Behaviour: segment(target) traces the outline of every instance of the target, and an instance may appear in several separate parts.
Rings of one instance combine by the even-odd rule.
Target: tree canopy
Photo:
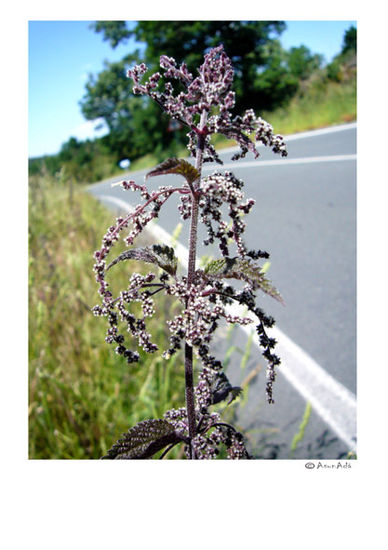
[[[349,51],[351,51],[356,52],[357,44],[357,29],[353,26],[351,26],[345,33],[343,40],[342,49],[341,53],[343,54]]]

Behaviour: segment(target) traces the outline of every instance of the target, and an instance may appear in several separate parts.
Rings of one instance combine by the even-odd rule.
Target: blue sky
[[[28,83],[29,91],[29,157],[58,153],[63,143],[73,136],[81,140],[101,135],[94,131],[95,124],[84,119],[79,106],[79,102],[84,94],[88,73],[97,73],[102,70],[104,58],[110,61],[119,60],[136,46],[132,41],[113,49],[103,40],[101,35],[89,29],[90,21],[82,21],[29,21],[29,53],[28,57],[29,73]],[[344,33],[356,21],[333,21],[286,21],[287,29],[280,37],[280,41],[286,49],[303,44],[313,52],[323,54],[326,61],[330,61],[340,50]]]

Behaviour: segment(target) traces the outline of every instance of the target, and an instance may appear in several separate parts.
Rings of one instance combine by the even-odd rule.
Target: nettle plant
[[[257,260],[270,257],[266,251],[248,249],[242,239],[246,225],[244,219],[254,206],[254,200],[244,198],[242,181],[228,171],[201,177],[204,162],[222,162],[210,140],[211,136],[218,133],[236,141],[240,150],[231,158],[236,161],[250,152],[256,157],[260,156],[254,143],[260,142],[285,157],[287,153],[282,136],[273,134],[272,126],[248,110],[241,116],[231,116],[236,94],[231,90],[234,70],[221,44],[207,53],[196,77],[190,74],[184,62],[179,67],[173,58],[161,55],[160,64],[165,76],[157,72],[144,83],[143,78],[148,69],[143,62],[127,72],[134,83],[133,92],[149,96],[171,117],[189,128],[187,145],[195,164],[183,159],[169,158],[147,174],[145,179],[161,175],[174,174],[181,176],[180,186],[162,186],[152,191],[132,181],[122,181],[123,189],[139,192],[144,201],[125,217],[119,217],[103,237],[101,249],[95,253],[94,269],[102,302],[93,308],[94,315],[106,317],[108,322],[106,342],[115,345],[115,350],[128,364],[139,361],[139,353],[127,347],[124,332],[129,333],[146,353],[155,353],[158,349],[147,329],[147,319],[155,313],[154,297],[160,292],[173,297],[180,303],[180,312],[167,322],[171,341],[162,354],[167,359],[183,347],[184,353],[185,388],[185,407],[167,411],[162,419],[147,419],[132,427],[108,452],[104,459],[146,459],[163,450],[160,459],[177,444],[183,444],[187,459],[214,459],[223,447],[231,459],[249,459],[243,436],[231,425],[222,421],[220,414],[210,407],[226,399],[229,403],[239,395],[241,388],[232,386],[222,369],[222,362],[210,353],[210,344],[220,321],[242,325],[255,322],[260,344],[267,362],[266,391],[268,403],[273,403],[273,385],[280,360],[273,352],[276,341],[267,335],[267,328],[274,326],[274,319],[256,305],[256,293],[260,290],[281,301],[281,296],[266,277]],[[178,260],[173,247],[162,244],[129,249],[107,264],[107,257],[125,229],[130,229],[123,238],[129,247],[152,219],[157,218],[162,207],[174,193],[180,196],[178,209],[181,218],[190,222],[188,266],[183,275],[178,273]],[[107,272],[119,263],[128,260],[138,260],[158,267],[146,275],[131,273],[128,288],[113,296],[106,278]],[[207,262],[203,269],[196,268],[198,222],[206,226],[208,236],[204,244],[217,243],[222,257]],[[195,355],[200,369],[194,386],[193,360]],[[141,316],[136,316],[130,305],[134,302],[141,303]],[[241,314],[231,311],[231,304],[243,305]],[[222,207],[227,209],[228,220],[223,218]],[[237,281],[235,289],[230,283],[233,279]],[[165,86],[160,90],[162,80]]]

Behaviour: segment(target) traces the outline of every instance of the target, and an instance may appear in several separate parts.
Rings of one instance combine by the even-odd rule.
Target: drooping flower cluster
[[[273,352],[276,341],[266,334],[275,321],[256,306],[256,292],[260,290],[281,301],[280,295],[268,280],[256,260],[270,257],[266,251],[247,249],[243,237],[246,225],[244,216],[250,213],[255,201],[244,197],[243,183],[230,172],[218,172],[201,179],[202,161],[221,161],[210,141],[211,134],[220,133],[237,141],[241,151],[232,158],[242,158],[248,151],[259,157],[255,141],[262,143],[283,156],[287,155],[283,138],[274,134],[271,126],[249,110],[237,117],[231,114],[236,99],[232,90],[233,68],[221,45],[208,52],[195,78],[183,62],[179,67],[173,58],[161,55],[160,64],[165,76],[157,72],[143,82],[147,67],[142,63],[127,72],[134,82],[133,93],[149,95],[169,115],[189,127],[188,148],[197,161],[195,167],[183,159],[168,159],[147,174],[146,178],[166,174],[177,174],[186,180],[179,186],[164,186],[155,191],[131,181],[122,183],[123,189],[140,192],[143,202],[123,218],[119,216],[103,238],[100,250],[96,252],[94,269],[102,304],[93,308],[94,314],[108,319],[106,342],[116,345],[115,351],[130,363],[140,360],[138,351],[127,348],[124,333],[128,334],[145,352],[152,353],[158,349],[147,329],[147,319],[155,313],[154,296],[161,292],[174,298],[180,307],[179,313],[166,321],[170,334],[170,347],[164,350],[163,357],[168,358],[183,346],[193,351],[202,364],[194,392],[195,402],[194,408],[195,434],[190,436],[190,415],[188,408],[174,409],[166,412],[163,420],[153,421],[129,432],[125,439],[126,456],[134,457],[134,437],[141,439],[142,457],[150,454],[154,448],[160,450],[165,442],[173,446],[179,442],[185,443],[187,457],[207,459],[216,457],[221,444],[226,447],[228,457],[233,459],[248,458],[242,436],[231,426],[222,422],[219,413],[209,411],[211,406],[224,400],[236,398],[242,389],[232,386],[222,370],[222,362],[210,353],[211,341],[220,321],[243,325],[257,321],[256,331],[268,365],[266,390],[268,402],[273,403],[273,384],[279,359]],[[209,232],[204,244],[218,243],[222,257],[211,261],[202,269],[193,269],[187,276],[178,274],[178,261],[172,248],[164,244],[140,248],[130,248],[107,265],[107,256],[125,229],[124,241],[129,247],[151,220],[158,217],[161,207],[176,192],[180,198],[178,210],[182,220],[200,219]],[[114,298],[106,278],[107,272],[119,262],[135,260],[153,264],[154,270],[144,275],[132,272],[127,287]],[[250,316],[238,314],[230,309],[233,304],[247,308]],[[228,279],[238,280],[244,286],[238,290],[229,284]],[[176,92],[171,81],[177,80],[184,91]],[[153,442],[149,440],[154,425],[158,439]],[[231,256],[231,241],[237,255]],[[189,242],[195,251],[196,242]],[[164,79],[164,89],[158,89]],[[110,455],[116,458],[117,449]]]
[[[219,245],[222,255],[226,257],[229,256],[228,241],[231,238],[236,245],[239,256],[244,256],[247,251],[243,242],[242,237],[246,225],[242,218],[242,214],[248,214],[255,203],[252,198],[243,203],[244,196],[242,190],[243,182],[239,180],[230,172],[226,172],[222,174],[218,172],[205,178],[201,185],[201,196],[199,201],[201,221],[207,228],[209,237],[204,244],[208,244],[213,243],[215,238],[219,240]],[[228,204],[229,208],[228,214],[230,218],[230,224],[222,219],[222,207],[224,203]],[[217,230],[214,229],[213,222],[218,224]]]
[[[149,296],[166,288],[165,283],[168,273],[163,273],[159,278],[158,282],[154,282],[156,275],[152,272],[145,276],[135,273],[131,276],[128,288],[121,292],[119,296],[114,298],[109,288],[109,284],[106,279],[106,273],[113,263],[106,265],[106,259],[115,243],[119,241],[120,235],[126,228],[130,229],[124,240],[127,245],[133,244],[134,239],[146,226],[153,219],[157,218],[161,207],[168,198],[175,192],[184,194],[188,192],[188,186],[179,188],[167,187],[159,187],[158,191],[149,192],[145,185],[138,185],[133,181],[120,183],[125,190],[140,191],[144,202],[136,207],[134,211],[124,217],[116,217],[116,224],[109,227],[102,240],[102,247],[93,255],[96,261],[94,265],[95,278],[99,285],[99,293],[102,299],[102,304],[93,308],[94,315],[107,317],[109,325],[106,337],[106,343],[117,343],[116,352],[126,358],[128,363],[136,362],[140,359],[138,352],[127,349],[124,344],[125,337],[119,331],[118,325],[120,320],[127,325],[127,331],[138,340],[138,344],[147,352],[153,352],[157,350],[157,346],[150,341],[151,336],[146,330],[146,318],[154,313],[153,301]],[[143,315],[137,319],[128,309],[128,305],[134,302],[141,302]]]

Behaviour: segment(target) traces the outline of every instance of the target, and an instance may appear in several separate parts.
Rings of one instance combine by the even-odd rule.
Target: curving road
[[[280,158],[264,147],[258,148],[262,156],[255,161],[252,156],[235,163],[230,162],[233,149],[223,150],[221,155],[225,169],[230,169],[245,182],[245,195],[256,199],[256,205],[247,220],[246,241],[249,247],[267,250],[271,255],[270,277],[285,299],[285,307],[263,295],[260,305],[277,319],[279,350],[282,360],[282,374],[275,385],[275,406],[265,405],[263,372],[259,375],[250,392],[248,403],[239,414],[239,420],[245,429],[252,427],[252,417],[257,418],[260,432],[253,426],[252,444],[258,456],[266,458],[339,458],[355,447],[356,432],[355,419],[356,367],[356,124],[341,126],[287,136],[288,158]],[[135,196],[110,185],[121,177],[89,186],[91,193],[112,208],[125,207]],[[163,238],[163,230],[171,234],[177,225],[176,204],[172,198],[161,214],[155,234]],[[305,410],[306,400],[312,404],[312,412],[302,441],[294,452],[290,453],[290,441],[297,430]],[[149,179],[150,185],[176,184],[176,176]],[[240,331],[235,336],[235,343],[242,348],[247,336]],[[145,171],[123,175],[142,183]],[[182,244],[187,245],[188,227],[184,226],[180,238]],[[219,165],[206,165],[205,174],[220,169]],[[242,375],[238,368],[229,372],[231,377],[240,379]],[[251,360],[252,367],[258,359],[256,354]],[[200,252],[213,253],[206,248]]]

